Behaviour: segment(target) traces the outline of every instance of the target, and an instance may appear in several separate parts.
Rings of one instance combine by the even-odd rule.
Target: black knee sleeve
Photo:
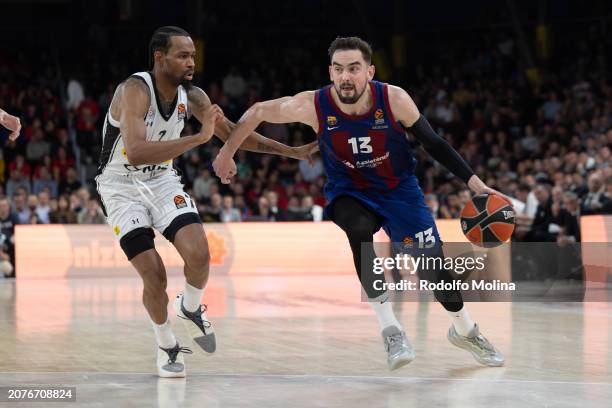
[[[362,286],[369,299],[377,298],[386,291],[374,289],[374,281],[380,279],[380,275],[375,275],[373,272],[374,259],[376,256],[373,246],[373,235],[380,227],[380,222],[376,214],[356,199],[348,196],[344,196],[337,199],[333,205],[333,221],[337,225],[346,233],[352,251],[355,267]],[[367,244],[362,247],[363,242]]]
[[[152,229],[142,227],[131,231],[120,239],[120,245],[129,261],[139,254],[150,249],[154,249],[154,233]]]
[[[419,278],[435,283],[443,282],[450,282],[455,279],[448,270],[443,267],[444,263],[444,255],[442,251],[442,245],[440,244],[429,250],[424,251],[424,255],[434,261],[430,263],[436,267],[426,270],[419,270]],[[447,311],[456,312],[460,310],[463,306],[463,302],[461,292],[458,290],[433,290],[434,297]]]
[[[190,224],[196,223],[201,224],[202,222],[198,214],[192,213],[185,213],[176,217],[170,224],[163,232],[164,237],[170,241],[170,242],[174,242],[175,236],[178,231],[183,227]]]

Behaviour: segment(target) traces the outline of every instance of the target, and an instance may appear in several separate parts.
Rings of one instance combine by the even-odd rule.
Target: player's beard
[[[353,85],[354,92],[354,95],[350,97],[344,97],[341,92],[341,87],[334,85],[336,92],[341,103],[346,104],[355,104],[361,97],[364,93],[366,89],[367,83],[359,93],[355,85]]]
[[[193,87],[193,83],[192,80],[188,80],[183,78],[180,83],[186,91],[188,91]]]

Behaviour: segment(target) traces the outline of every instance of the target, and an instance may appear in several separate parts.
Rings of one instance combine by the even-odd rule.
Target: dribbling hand
[[[487,186],[481,179],[476,176],[472,176],[472,178],[468,182],[468,187],[478,195],[493,194],[498,196],[502,198],[508,202],[512,207],[512,201],[509,197],[498,191]]]

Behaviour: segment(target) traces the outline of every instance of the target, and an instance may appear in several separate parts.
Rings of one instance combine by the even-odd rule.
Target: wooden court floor
[[[141,282],[136,278],[0,281],[0,386],[60,384],[77,387],[77,403],[0,403],[0,406],[135,407],[586,407],[612,407],[612,307],[607,303],[470,303],[470,311],[486,336],[507,356],[504,368],[481,367],[464,351],[454,348],[445,338],[450,322],[440,305],[428,302],[396,304],[398,315],[418,355],[411,364],[393,372],[388,371],[377,322],[368,305],[360,302],[356,280],[352,275],[318,276],[315,283],[311,276],[236,277],[212,277],[204,298],[216,329],[218,346],[215,355],[186,355],[187,379],[159,379],[155,374],[155,340],[141,301]],[[191,346],[179,321],[173,318],[173,328],[183,346]],[[171,276],[168,291],[172,299],[184,282],[180,276]]]

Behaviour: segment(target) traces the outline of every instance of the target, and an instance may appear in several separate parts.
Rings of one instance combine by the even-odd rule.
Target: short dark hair
[[[153,34],[150,41],[149,46],[149,59],[151,67],[153,69],[154,61],[154,53],[159,50],[165,53],[167,52],[170,46],[170,38],[173,36],[190,36],[188,32],[181,28],[176,26],[164,26],[157,29]]]
[[[351,37],[336,37],[329,46],[328,53],[331,62],[334,53],[339,50],[360,50],[365,61],[369,64],[371,64],[372,58],[372,49],[370,44],[358,37],[353,36]]]

